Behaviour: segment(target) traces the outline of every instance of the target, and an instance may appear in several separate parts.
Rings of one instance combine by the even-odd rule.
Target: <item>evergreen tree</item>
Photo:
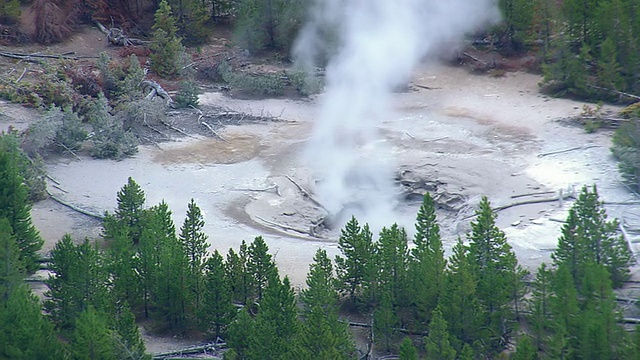
[[[51,252],[51,262],[50,269],[55,275],[50,277],[46,282],[49,289],[46,293],[48,299],[45,303],[45,307],[58,327],[65,330],[73,328],[74,324],[80,313],[91,307],[98,311],[105,312],[110,303],[107,288],[107,273],[104,267],[103,257],[95,245],[91,244],[88,239],[76,246],[69,235],[65,235],[56,245]]]
[[[489,351],[498,351],[503,349],[513,327],[515,316],[512,304],[520,300],[518,290],[520,286],[523,271],[518,266],[515,254],[507,242],[505,234],[495,224],[496,215],[491,208],[487,198],[483,197],[476,213],[477,217],[475,221],[471,223],[472,231],[469,237],[469,256],[471,260],[472,268],[478,280],[477,287],[477,297],[483,308],[482,316],[484,317],[485,331],[488,337]]]
[[[531,326],[532,341],[538,351],[544,350],[543,344],[545,344],[550,331],[552,324],[550,320],[552,318],[550,301],[553,295],[552,290],[552,278],[553,274],[551,270],[547,269],[546,265],[544,262],[538,269],[533,282],[530,303],[530,310],[531,314],[529,318],[529,322]]]
[[[567,221],[562,230],[563,234],[558,243],[558,247],[552,255],[555,265],[566,264],[579,288],[584,275],[584,269],[589,263],[602,264],[610,274],[613,287],[620,287],[629,276],[629,266],[633,263],[633,258],[627,243],[621,235],[617,235],[618,220],[608,221],[606,213],[600,200],[595,185],[591,191],[585,186],[570,211]]]
[[[206,262],[204,302],[202,311],[206,320],[205,330],[211,332],[214,337],[222,336],[227,326],[231,321],[236,312],[232,304],[232,295],[227,274],[226,275],[224,260],[217,249]]]
[[[248,253],[247,270],[252,281],[252,287],[253,295],[258,302],[262,299],[264,291],[270,279],[272,274],[276,269],[275,264],[270,254],[268,254],[268,247],[262,237],[258,235],[250,245],[248,249]]]
[[[0,298],[0,358],[5,359],[23,360],[34,359],[49,359],[54,360],[67,358],[61,343],[57,338],[52,324],[43,316],[40,302],[31,292],[26,285],[19,285],[14,287],[7,297]]]
[[[418,352],[414,345],[409,337],[405,337],[400,346],[400,350],[399,357],[400,360],[418,360]]]
[[[118,299],[118,301],[124,301],[136,308],[142,304],[141,281],[140,275],[137,270],[136,250],[126,227],[118,229],[118,233],[111,234],[111,243],[106,252],[106,268],[109,273],[109,281],[110,289],[113,299]]]
[[[373,313],[373,330],[374,336],[373,340],[375,344],[381,347],[383,351],[390,352],[394,349],[397,335],[397,330],[399,323],[393,304],[390,291],[381,291],[379,302],[376,306]]]
[[[247,304],[249,300],[251,291],[251,276],[248,270],[248,247],[245,241],[243,240],[237,253],[230,247],[226,260],[226,266],[225,270],[227,275],[233,296],[233,300],[243,304]]]
[[[299,322],[297,318],[297,311],[294,292],[287,277],[281,282],[275,269],[271,274],[262,300],[259,304],[258,314],[255,319],[254,327],[247,351],[247,358],[254,359],[281,359],[292,358],[296,338],[299,331]]]
[[[143,217],[146,198],[144,191],[141,188],[131,177],[129,177],[126,184],[117,192],[117,208],[115,212],[115,217],[119,224],[120,225],[126,228],[133,240],[134,245],[138,243],[142,229],[141,221]]]
[[[532,342],[532,340],[529,336],[523,335],[520,339],[517,344],[516,350],[511,359],[514,360],[538,360],[538,353],[535,347]]]
[[[408,273],[410,286],[408,290],[414,310],[414,319],[418,328],[424,328],[429,321],[432,313],[438,304],[440,293],[444,285],[444,271],[446,267],[446,262],[435,211],[434,202],[430,194],[426,193],[416,218],[416,233],[414,239],[415,248],[411,249],[408,267]]]
[[[576,353],[578,346],[575,334],[578,334],[579,326],[578,320],[580,315],[580,311],[578,303],[578,295],[573,278],[568,267],[564,265],[560,265],[556,271],[552,284],[553,290],[553,294],[549,303],[552,315],[552,319],[553,333],[549,340],[550,353],[556,358],[564,358],[571,359]]]
[[[577,333],[579,346],[578,356],[584,359],[587,358],[608,359],[621,358],[624,346],[624,339],[626,335],[623,330],[618,324],[620,316],[616,308],[615,297],[611,285],[611,281],[605,268],[600,264],[589,264],[585,270],[585,278],[583,282],[582,297],[582,313],[579,319],[579,326],[580,332]]]
[[[178,75],[180,71],[182,63],[182,58],[185,50],[181,43],[181,39],[177,35],[177,29],[171,9],[166,0],[162,0],[155,14],[155,22],[153,26],[153,39],[150,47],[151,51],[150,57],[152,70],[162,77],[172,78]]]
[[[0,302],[5,301],[16,286],[20,285],[25,275],[24,267],[19,258],[20,252],[11,228],[9,221],[5,218],[0,218]]]
[[[481,308],[476,293],[477,280],[472,270],[472,266],[468,250],[463,244],[460,238],[457,243],[453,248],[453,253],[449,259],[445,280],[445,286],[440,299],[441,310],[445,321],[447,322],[454,346],[458,350],[462,349],[463,344],[472,344],[479,336],[480,316]]]
[[[248,307],[245,307],[239,311],[233,322],[229,326],[226,339],[229,347],[232,354],[236,356],[237,359],[252,359],[248,355],[253,337],[255,333],[255,321],[248,312]],[[233,359],[233,357],[229,356],[229,358]]]
[[[157,291],[162,280],[160,279],[162,275],[160,269],[164,245],[168,242],[167,238],[171,236],[166,233],[171,232],[166,228],[158,207],[154,207],[145,212],[142,222],[143,225],[136,256],[134,260],[136,271],[140,278],[140,291],[145,318],[150,317],[150,309],[155,306]]]
[[[145,354],[146,349],[143,341],[141,337],[139,329],[135,321],[135,317],[126,301],[125,301],[117,305],[115,320],[113,325],[113,329],[116,348],[116,355],[118,359],[127,359],[136,360],[149,359],[150,357]]]
[[[40,257],[38,253],[44,242],[35,228],[32,223],[30,211],[31,207],[28,198],[28,190],[18,170],[17,158],[9,153],[0,152],[0,219],[4,218],[8,220],[20,252],[19,258],[28,273],[33,273],[38,267],[38,261]]]
[[[404,315],[407,311],[409,299],[406,295],[409,290],[407,279],[408,261],[408,254],[407,235],[404,229],[395,224],[388,228],[383,228],[380,233],[379,239],[377,243],[376,257],[375,260],[378,268],[377,277],[377,285],[381,294],[388,295],[393,310],[401,323],[404,324]]]
[[[439,307],[433,311],[432,319],[429,325],[429,333],[426,339],[426,351],[428,359],[441,360],[454,360],[456,357],[456,352],[450,343],[449,337],[449,333],[447,329],[447,323],[442,314]]]
[[[107,360],[112,359],[117,360],[116,346],[112,332],[109,328],[104,314],[89,306],[80,313],[75,323],[75,329],[73,333],[71,345],[74,359]]]
[[[193,310],[197,318],[200,314],[204,289],[203,283],[204,281],[204,275],[205,259],[207,255],[207,235],[203,232],[204,220],[200,209],[192,198],[188,208],[184,223],[180,230],[180,241],[182,245],[183,251],[187,257],[188,263],[188,275],[187,273],[190,306]]]
[[[368,224],[361,227],[355,217],[352,217],[342,230],[338,243],[338,247],[343,256],[337,255],[335,259],[338,287],[343,293],[347,293],[353,301],[358,301],[368,302],[372,300],[372,290],[374,278],[373,257],[375,250],[372,238],[372,234],[369,230]]]
[[[355,348],[346,324],[340,321],[338,317],[338,295],[334,285],[333,271],[331,261],[327,256],[326,251],[319,249],[315,255],[306,280],[307,288],[301,292],[300,296],[303,306],[302,315],[303,321],[300,327],[298,345],[295,350],[295,359],[349,359],[353,357]]]

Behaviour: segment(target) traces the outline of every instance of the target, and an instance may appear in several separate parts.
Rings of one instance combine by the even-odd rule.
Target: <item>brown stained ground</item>
[[[152,161],[165,165],[171,165],[187,163],[208,164],[232,164],[249,160],[255,157],[261,149],[260,144],[260,139],[254,135],[242,134],[233,134],[224,136],[224,140],[209,138],[190,143],[185,146],[181,146],[161,145],[162,150],[155,153]]]

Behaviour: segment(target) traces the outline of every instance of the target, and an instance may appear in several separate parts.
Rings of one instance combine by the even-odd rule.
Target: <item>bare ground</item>
[[[148,206],[164,200],[171,206],[176,224],[182,223],[189,199],[194,198],[203,211],[211,250],[225,251],[260,234],[264,236],[283,274],[288,275],[296,287],[303,286],[308,266],[316,250],[324,247],[332,257],[337,253],[337,229],[320,229],[315,238],[309,234],[310,226],[324,215],[322,210],[304,198],[288,177],[312,193],[315,181],[309,165],[299,156],[314,127],[320,97],[310,100],[269,99],[265,100],[238,100],[219,93],[205,93],[200,97],[204,112],[209,105],[257,115],[276,115],[281,121],[221,123],[214,127],[223,140],[212,136],[206,128],[197,126],[197,112],[187,111],[171,119],[173,124],[192,133],[193,138],[171,133],[171,141],[141,146],[138,155],[122,161],[97,160],[83,156],[81,161],[71,157],[51,158],[46,168],[66,192],[50,187],[51,192],[69,202],[95,212],[112,211],[116,204],[116,193],[131,175],[146,191]],[[539,76],[518,72],[499,77],[471,75],[467,70],[439,65],[426,65],[417,70],[408,91],[394,95],[395,113],[377,126],[395,159],[399,177],[425,180],[442,195],[443,205],[449,201],[450,209],[442,209],[439,214],[447,247],[468,230],[469,217],[480,197],[486,194],[495,207],[521,200],[512,196],[544,191],[553,192],[537,198],[550,197],[560,189],[565,192],[596,183],[602,199],[608,202],[623,202],[634,198],[621,184],[616,165],[609,152],[610,134],[606,132],[590,134],[558,120],[577,115],[584,104],[569,100],[548,98],[538,93]],[[555,221],[564,218],[571,202],[565,201],[515,207],[499,212],[498,225],[504,229],[521,262],[533,271],[542,261],[547,261],[560,233],[561,224]],[[95,238],[100,234],[99,223],[49,200],[36,203],[31,214],[46,242],[43,252],[49,251],[64,233],[71,233],[79,240],[85,237]],[[12,125],[24,130],[38,113],[0,101],[0,130]],[[398,209],[396,221],[411,229],[418,203],[407,202]],[[147,338],[151,352],[182,346],[184,341]],[[103,38],[92,30],[75,40],[74,52]],[[624,219],[635,210],[628,206],[607,206],[610,216]],[[555,154],[544,154],[578,147],[582,149]]]

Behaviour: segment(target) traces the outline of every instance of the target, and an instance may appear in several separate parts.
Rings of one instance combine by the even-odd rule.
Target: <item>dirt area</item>
[[[554,197],[561,188],[565,194],[584,185],[597,185],[602,201],[623,202],[634,198],[620,182],[615,162],[609,153],[610,133],[604,131],[590,134],[559,120],[580,114],[583,103],[546,97],[538,93],[539,76],[518,72],[509,72],[499,77],[474,75],[464,68],[432,64],[417,69],[408,90],[393,96],[393,111],[376,127],[393,159],[397,182],[411,185],[420,182],[417,189],[398,188],[401,194],[393,216],[373,228],[398,222],[411,232],[421,190],[430,189],[438,197],[441,208],[438,213],[447,250],[469,230],[469,218],[481,196],[487,196],[495,207],[526,199]],[[52,158],[47,161],[47,170],[64,191],[49,186],[51,193],[77,206],[96,212],[113,211],[116,204],[116,193],[131,175],[145,190],[149,207],[164,199],[169,204],[178,227],[182,222],[190,199],[194,198],[203,211],[211,250],[225,251],[259,235],[263,235],[282,273],[289,276],[295,287],[303,286],[308,266],[318,248],[325,248],[331,257],[336,254],[340,224],[324,227],[325,210],[305,197],[301,188],[313,195],[318,182],[302,154],[315,126],[322,95],[309,100],[274,99],[240,100],[219,92],[206,92],[199,97],[203,110],[224,108],[234,112],[278,117],[278,121],[234,121],[214,123],[218,137],[211,136],[206,128],[192,129],[192,138],[173,133],[170,141],[141,146],[138,155],[121,161],[97,160],[85,156]],[[522,264],[533,270],[543,261],[547,261],[560,233],[560,223],[571,204],[569,200],[513,207],[499,212],[498,224],[506,233]],[[46,241],[44,253],[67,232],[79,240],[100,235],[99,223],[49,200],[36,203],[32,212],[34,221]],[[23,129],[38,116],[34,111],[0,101],[0,130],[11,125]],[[92,30],[74,38],[73,52],[103,39]],[[149,338],[150,352],[183,345],[180,340]],[[623,219],[633,210],[628,206],[611,205],[606,207],[610,216]],[[189,128],[180,121],[191,121],[198,116],[196,111],[178,114],[171,120],[175,127]],[[518,197],[523,194],[546,192],[538,196]],[[551,152],[581,148],[557,154]]]

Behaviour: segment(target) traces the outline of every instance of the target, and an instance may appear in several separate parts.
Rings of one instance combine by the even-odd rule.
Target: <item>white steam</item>
[[[354,214],[362,222],[369,222],[374,229],[397,221],[394,211],[398,189],[394,186],[392,158],[376,130],[380,122],[391,117],[389,101],[393,89],[407,82],[412,71],[421,60],[444,45],[459,42],[464,35],[497,19],[499,15],[495,0],[318,0],[308,23],[299,35],[293,54],[303,64],[312,65],[332,48],[334,53],[326,68],[326,94],[322,97],[320,112],[313,136],[304,155],[315,171],[319,181],[316,190],[317,196],[339,223]]]

